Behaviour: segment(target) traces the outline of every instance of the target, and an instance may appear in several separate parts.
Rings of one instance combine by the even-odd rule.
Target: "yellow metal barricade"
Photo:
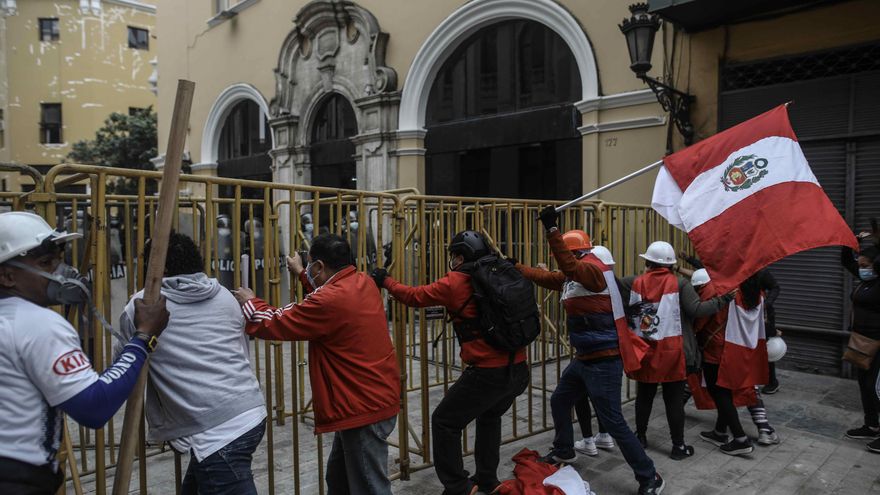
[[[466,229],[481,231],[501,253],[533,266],[543,263],[551,270],[556,269],[537,215],[543,206],[561,203],[531,200],[423,196],[414,191],[365,192],[201,176],[183,175],[175,229],[192,237],[204,254],[204,271],[232,290],[246,282],[262,298],[278,307],[302,299],[302,288],[286,269],[285,256],[296,251],[307,251],[314,236],[331,231],[350,240],[357,269],[364,271],[390,264],[390,274],[408,286],[433,282],[447,273],[447,246],[454,233]],[[31,194],[0,194],[0,207],[38,210],[53,225],[85,234],[83,240],[69,244],[66,259],[91,276],[96,309],[106,320],[115,321],[128,299],[144,285],[144,248],[157,209],[156,186],[161,173],[65,164],[52,168]],[[255,455],[253,468],[260,493],[324,493],[325,461],[333,436],[315,434],[308,365],[308,343],[252,340],[250,351],[253,368],[263,390],[269,415],[265,440]],[[389,331],[396,350],[403,384],[402,411],[389,443],[390,476],[406,480],[412,471],[432,466],[430,414],[462,371],[458,344],[441,308],[412,309],[388,299]],[[553,429],[549,399],[570,356],[564,312],[557,293],[537,288],[543,328],[540,336],[528,349],[532,382],[503,418],[503,441],[508,442]],[[669,240],[678,250],[689,250],[687,238],[646,206],[595,202],[586,202],[562,213],[561,229],[581,228],[614,253],[617,276],[636,274],[643,268],[638,256],[652,240]],[[69,422],[68,488],[105,494],[114,472],[122,418],[121,412],[103,428],[93,431]],[[185,460],[167,446],[148,443],[142,429],[136,472],[140,492],[170,493],[179,490]],[[91,314],[66,314],[80,334],[85,348],[99,373],[112,363],[115,338]],[[109,194],[107,187],[122,178],[130,180],[133,194]],[[87,184],[87,194],[59,193],[62,186]],[[464,433],[464,453],[472,453],[474,432],[470,427]],[[625,382],[623,393],[627,401],[633,397],[635,389]],[[305,228],[310,219],[314,230]]]

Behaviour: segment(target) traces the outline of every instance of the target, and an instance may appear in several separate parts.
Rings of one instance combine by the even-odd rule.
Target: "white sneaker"
[[[608,450],[615,448],[615,444],[612,436],[608,433],[600,433],[593,438],[595,443],[596,447]]]
[[[778,436],[775,432],[771,432],[763,430],[760,430],[759,433],[758,444],[767,446],[768,445],[779,444],[780,440]]]
[[[598,454],[597,448],[593,438],[589,437],[582,440],[576,441],[574,445],[575,450],[582,453],[590,456],[594,456]]]

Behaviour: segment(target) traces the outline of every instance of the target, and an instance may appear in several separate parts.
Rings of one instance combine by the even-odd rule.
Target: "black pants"
[[[684,408],[686,381],[662,382],[662,390],[667,420],[673,445],[684,445]],[[653,404],[657,389],[660,384],[637,382],[637,394],[635,406],[636,418],[636,431],[639,436],[646,434]]]
[[[726,433],[728,427],[735,438],[740,438],[746,436],[740,421],[733,399],[732,390],[718,386],[717,383],[719,368],[719,364],[707,363],[703,362],[703,367],[704,377],[706,381],[707,389],[709,393],[716,405],[717,411],[717,416],[715,428],[716,431]]]
[[[507,367],[493,368],[466,368],[459,378],[449,389],[443,399],[432,414],[432,430],[434,466],[437,475],[445,489],[443,493],[447,495],[467,494],[471,483],[468,472],[463,469],[462,448],[462,430],[471,422],[476,420],[474,455],[476,467],[476,479],[482,490],[487,492],[498,484],[497,470],[500,459],[499,451],[501,440],[501,417],[509,409],[515,398],[525,390],[529,381],[529,370],[526,363],[520,363],[513,366],[512,370]]]
[[[53,471],[48,465],[37,466],[16,460],[0,457],[0,494],[7,495],[55,495],[64,480],[62,473]]]
[[[766,322],[765,329],[767,338],[773,337],[778,335],[775,322],[775,310],[773,306],[765,306]],[[779,385],[776,373],[776,368],[775,363],[771,362],[769,363],[769,381],[768,385],[778,386]]]
[[[864,413],[864,424],[871,427],[876,427],[880,426],[880,422],[878,422],[878,412],[880,412],[880,405],[875,388],[876,382],[880,368],[880,353],[873,358],[871,366],[868,370],[863,370],[859,369],[857,373],[860,392],[860,396]]]
[[[589,400],[589,396],[584,395],[575,405],[575,412],[584,438],[588,438],[593,436],[592,423],[592,415],[591,406]],[[607,433],[607,432],[598,416],[597,419],[598,428],[600,433]]]

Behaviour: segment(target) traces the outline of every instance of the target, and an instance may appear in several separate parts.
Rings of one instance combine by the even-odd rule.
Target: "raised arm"
[[[550,290],[561,291],[565,280],[565,274],[560,271],[550,271],[517,263],[515,266],[525,278],[542,287]]]

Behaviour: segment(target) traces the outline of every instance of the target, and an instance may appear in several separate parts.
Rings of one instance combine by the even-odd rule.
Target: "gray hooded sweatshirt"
[[[159,338],[158,348],[151,355],[150,379],[148,383],[145,407],[150,441],[165,441],[202,432],[225,422],[250,409],[266,405],[248,358],[244,316],[235,297],[215,280],[202,273],[163,278],[161,292],[166,298],[170,319],[168,325]],[[136,331],[133,323],[134,299],[142,298],[142,292],[138,292],[126,306],[120,318],[120,330],[127,341]]]

